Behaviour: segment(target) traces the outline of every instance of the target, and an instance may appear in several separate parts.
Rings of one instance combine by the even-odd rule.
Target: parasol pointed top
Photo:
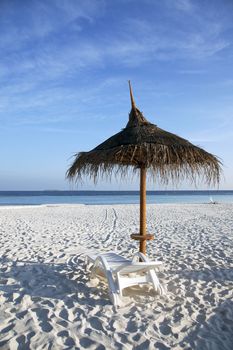
[[[130,95],[132,109],[129,115],[129,120],[126,126],[126,128],[130,127],[134,127],[143,125],[147,125],[150,124],[139,109],[137,109],[133,95],[131,84],[130,80],[128,81],[129,85]]]
[[[136,113],[136,106],[133,95],[131,84],[130,80],[127,82],[129,83],[130,95],[132,108]]]

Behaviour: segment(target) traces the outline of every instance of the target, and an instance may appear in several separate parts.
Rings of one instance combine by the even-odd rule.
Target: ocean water
[[[135,204],[139,203],[139,191],[0,191],[0,206],[7,205],[30,205],[53,204],[86,204],[90,205],[99,204],[97,205],[106,204]],[[233,203],[233,190],[228,191],[147,191],[147,202],[152,204],[157,203],[208,203],[212,201],[219,203]]]

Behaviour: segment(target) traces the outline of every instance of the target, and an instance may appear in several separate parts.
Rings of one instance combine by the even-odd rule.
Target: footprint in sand
[[[126,331],[130,333],[134,333],[137,332],[138,328],[138,326],[136,322],[134,321],[130,321],[127,326]]]
[[[49,322],[48,316],[49,310],[41,308],[35,308],[31,310],[36,313],[36,317],[37,317],[39,325],[44,332],[48,332],[52,331],[53,328]]]
[[[45,300],[40,303],[43,305],[48,306],[52,308],[54,307],[54,303],[52,301],[48,300]]]
[[[101,321],[96,317],[92,317],[89,321],[92,328],[97,330],[100,331],[104,332],[104,331]]]
[[[60,317],[66,320],[68,320],[68,311],[66,309],[62,309],[60,313],[59,314]]]
[[[26,314],[27,314],[27,309],[26,311],[22,311],[16,314],[16,317],[19,319],[23,319]]]
[[[84,337],[80,339],[80,345],[84,348],[86,349],[89,348],[95,344],[96,343],[92,340],[86,337]]]
[[[20,335],[20,336],[16,338],[17,343],[19,344],[17,349],[20,350],[30,350],[30,347],[29,342],[26,341],[26,337],[24,335]]]
[[[58,324],[65,328],[69,327],[68,326],[68,322],[67,322],[63,320],[58,320],[57,323]]]
[[[15,324],[13,323],[11,323],[11,324],[1,330],[1,333],[8,333],[13,327],[14,329]]]
[[[33,331],[29,332],[25,337],[25,335],[21,335],[16,338],[17,343],[19,344],[17,350],[29,350],[31,349],[30,342],[31,338],[37,334]]]
[[[75,345],[75,341],[73,339],[70,335],[68,331],[66,330],[62,331],[61,331],[57,333],[57,336],[61,337],[65,339],[64,342],[65,345],[69,347],[71,347]]]
[[[166,336],[167,335],[171,334],[171,327],[165,323],[163,325],[162,323],[160,327],[159,328],[160,332],[164,335]]]

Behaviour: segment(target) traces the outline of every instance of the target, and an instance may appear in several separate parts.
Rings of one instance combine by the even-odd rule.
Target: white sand
[[[167,287],[167,294],[163,297],[156,295],[148,288],[137,288],[137,296],[129,297],[133,291],[128,290],[124,306],[116,312],[109,300],[106,286],[102,281],[97,286],[95,281],[89,282],[89,276],[86,272],[82,252],[95,249],[117,250],[126,257],[131,257],[138,248],[138,243],[130,239],[130,234],[138,231],[138,205],[92,206],[49,206],[10,208],[0,208],[0,349],[8,349],[125,349],[201,349],[220,350],[233,349],[233,204],[201,205],[181,205],[148,205],[148,232],[156,234],[156,239],[148,243],[148,255],[153,259],[162,259],[165,266],[159,275],[161,282]]]

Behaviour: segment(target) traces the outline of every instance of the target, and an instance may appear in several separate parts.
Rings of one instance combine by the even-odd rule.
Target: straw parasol
[[[188,141],[176,135],[166,131],[151,123],[147,120],[136,106],[133,95],[131,85],[129,80],[129,84],[131,103],[131,109],[128,122],[125,128],[88,152],[81,152],[75,155],[75,160],[67,172],[67,178],[79,181],[85,176],[92,177],[96,183],[97,178],[106,175],[111,177],[112,173],[119,173],[125,175],[129,167],[136,171],[140,170],[140,233],[131,235],[133,239],[139,240],[140,244],[140,252],[146,254],[146,240],[153,239],[153,235],[147,233],[146,226],[146,173],[149,172],[152,176],[160,179],[164,184],[170,180],[176,182],[185,178],[190,178],[193,182],[197,178],[205,181],[209,184],[214,184],[219,183],[221,167],[220,169],[220,162],[217,157],[194,145]]]

